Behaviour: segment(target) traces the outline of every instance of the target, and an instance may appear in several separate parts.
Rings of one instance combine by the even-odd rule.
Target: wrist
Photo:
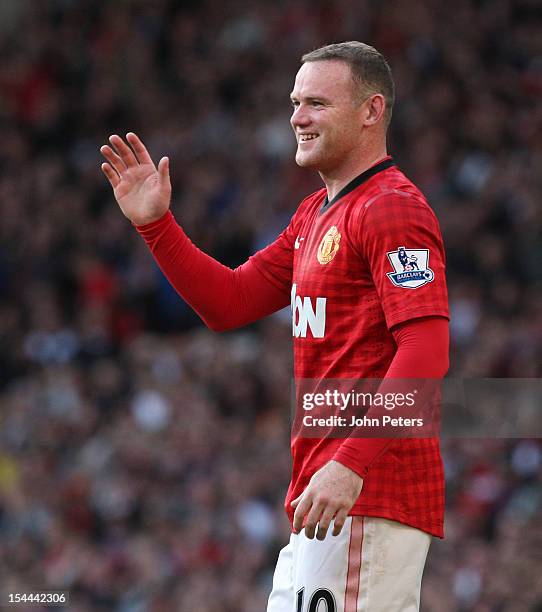
[[[130,220],[133,226],[138,230],[142,230],[151,229],[158,223],[162,222],[172,214],[169,208],[166,211],[158,215],[133,219]]]
[[[346,473],[361,479],[362,480],[363,480],[363,476],[354,469],[348,465],[347,465],[341,461],[335,458],[330,460],[330,463],[334,464],[338,466]]]

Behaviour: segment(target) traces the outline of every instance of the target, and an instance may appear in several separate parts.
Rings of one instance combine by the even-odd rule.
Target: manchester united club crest
[[[433,281],[434,277],[434,273],[429,267],[429,249],[408,249],[403,246],[399,246],[397,251],[388,252],[387,256],[395,271],[386,273],[393,284],[399,287],[415,289]]]
[[[335,256],[339,248],[339,244],[341,239],[341,235],[336,226],[332,226],[326,233],[319,246],[317,254],[317,258],[320,264],[324,265],[329,263]]]

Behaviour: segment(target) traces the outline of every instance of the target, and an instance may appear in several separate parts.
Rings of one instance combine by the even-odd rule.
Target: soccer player
[[[169,160],[163,156],[156,168],[143,143],[135,134],[113,135],[101,151],[107,161],[101,165],[121,209],[143,237],[169,281],[212,330],[226,330],[248,324],[292,303],[294,366],[296,379],[443,378],[448,368],[448,312],[443,247],[438,223],[424,196],[398,168],[387,152],[386,137],[394,100],[394,84],[388,63],[376,49],[359,42],[345,42],[320,48],[303,56],[291,95],[293,110],[291,122],[297,141],[296,163],[319,172],[325,187],[304,200],[279,238],[235,270],[223,266],[191,243],[170,212]],[[293,473],[285,504],[292,526],[291,540],[279,555],[267,612],[411,612],[419,609],[421,579],[431,536],[443,536],[444,481],[437,438],[314,438],[298,436],[292,438]],[[416,269],[401,261],[417,261]]]

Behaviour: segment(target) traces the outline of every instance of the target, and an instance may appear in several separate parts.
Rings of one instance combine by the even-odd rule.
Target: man
[[[326,46],[303,56],[291,96],[293,111],[291,122],[297,141],[296,163],[318,171],[326,187],[305,199],[277,240],[232,271],[195,248],[169,212],[171,193],[168,158],[162,158],[156,168],[140,139],[130,132],[125,141],[115,134],[101,150],[107,161],[101,167],[113,187],[119,206],[143,236],[170,282],[213,330],[231,329],[249,323],[292,303],[295,379],[442,378],[448,367],[448,315],[443,248],[438,224],[423,195],[397,168],[386,150],[386,135],[395,95],[391,71],[379,51],[357,41]],[[285,505],[292,524],[292,539],[279,555],[267,612],[366,611],[401,612],[418,610],[421,579],[431,535],[443,536],[443,471],[437,439],[342,438],[338,437],[311,438],[298,435],[292,438],[293,474]],[[417,257],[424,272],[404,272],[398,254]]]

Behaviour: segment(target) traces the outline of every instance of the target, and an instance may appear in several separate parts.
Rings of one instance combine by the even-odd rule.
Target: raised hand
[[[162,157],[156,167],[143,143],[135,134],[130,132],[126,136],[126,142],[117,135],[113,135],[109,138],[111,145],[103,145],[99,150],[108,162],[102,164],[101,168],[113,188],[114,195],[124,215],[136,225],[144,225],[152,222],[162,217],[169,208],[171,197],[171,185],[169,173],[169,161],[168,157]]]

